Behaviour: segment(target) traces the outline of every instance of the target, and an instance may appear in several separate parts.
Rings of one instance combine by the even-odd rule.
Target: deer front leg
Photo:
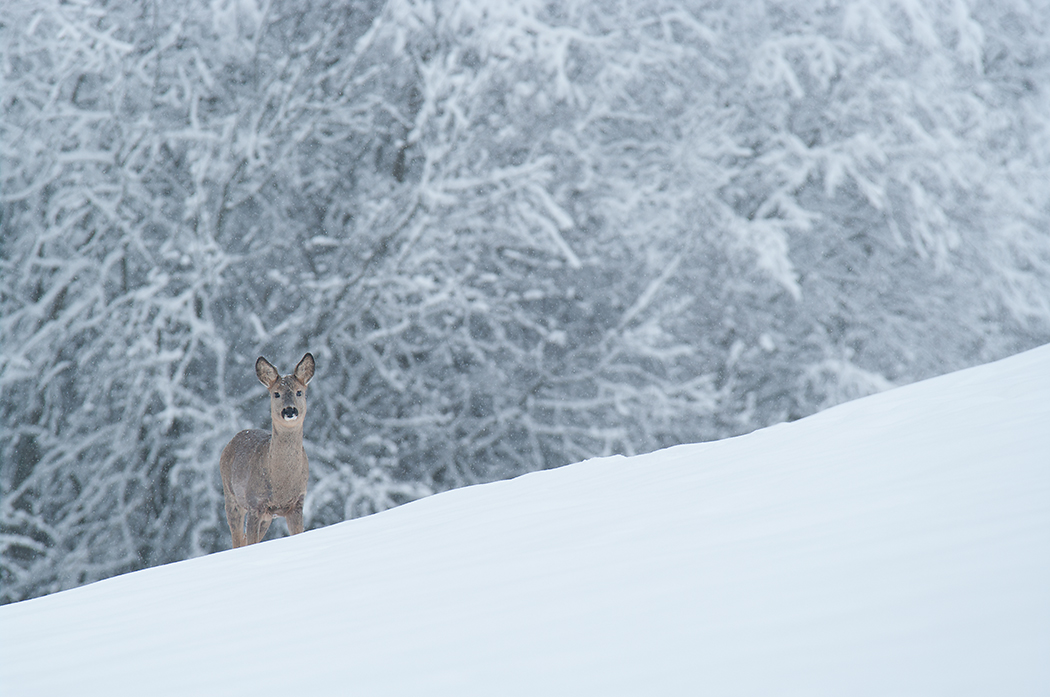
[[[291,508],[286,511],[285,518],[289,531],[291,535],[302,533],[304,529],[303,517],[304,497],[301,496]]]
[[[232,500],[232,496],[228,495],[225,498],[225,507],[228,524],[231,532],[232,544],[234,548],[240,547],[246,545],[246,538],[244,530],[245,514],[245,509],[240,507]]]
[[[260,513],[250,509],[247,516],[247,544],[254,544],[260,542],[266,534],[272,520],[272,516],[264,513]]]

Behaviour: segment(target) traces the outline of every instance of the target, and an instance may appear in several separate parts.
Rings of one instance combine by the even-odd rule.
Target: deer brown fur
[[[257,359],[255,368],[257,376],[270,392],[271,431],[247,430],[239,432],[223,450],[220,461],[226,512],[234,547],[257,543],[264,537],[274,517],[284,517],[291,535],[303,532],[303,510],[308,478],[308,462],[303,447],[303,426],[306,414],[306,388],[316,369],[311,353],[306,353],[290,376],[282,376],[263,356]]]

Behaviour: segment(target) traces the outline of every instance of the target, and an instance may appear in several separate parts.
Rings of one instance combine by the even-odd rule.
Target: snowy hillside
[[[384,513],[288,538],[118,577],[54,595],[0,607],[0,684],[4,695],[853,695],[1047,695],[1050,684],[1050,346],[995,363],[862,399],[799,421],[716,443],[682,446],[638,457],[603,459],[431,497]]]

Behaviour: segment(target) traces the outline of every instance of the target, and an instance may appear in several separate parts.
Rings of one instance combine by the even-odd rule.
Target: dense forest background
[[[268,427],[265,395],[251,367],[261,353],[287,374],[307,349],[318,359],[305,432],[311,467],[306,526],[324,526],[439,491],[604,455],[740,434],[898,384],[998,358],[1050,340],[1050,1],[629,0],[185,0],[2,0],[0,162],[0,602],[14,601],[229,546],[217,466],[220,450],[239,428]]]

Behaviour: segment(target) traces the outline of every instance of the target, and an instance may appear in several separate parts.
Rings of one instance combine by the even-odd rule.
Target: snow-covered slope
[[[382,514],[246,548],[135,573],[0,609],[0,690],[5,695],[779,695],[1050,695],[1050,346],[1006,360],[869,397],[802,420],[726,441],[677,447],[639,457],[598,459],[513,480],[438,495]]]

